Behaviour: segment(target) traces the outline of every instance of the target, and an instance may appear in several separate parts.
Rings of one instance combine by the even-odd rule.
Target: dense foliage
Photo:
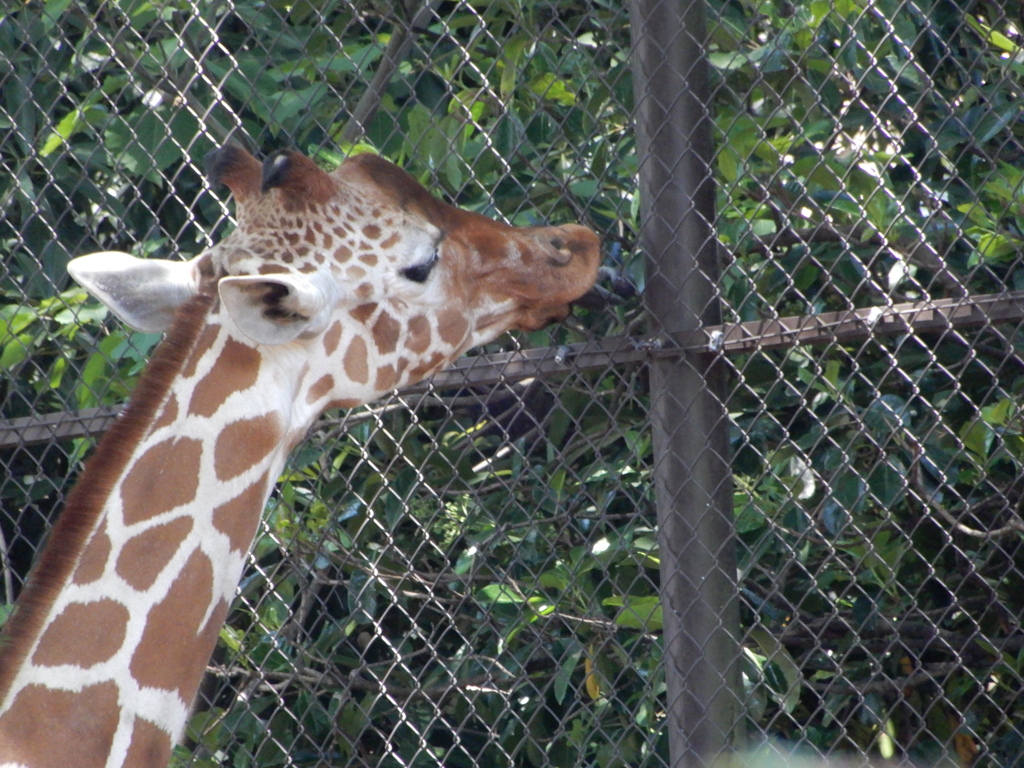
[[[746,657],[770,684],[751,691],[750,710],[773,730],[827,749],[846,745],[933,762],[948,754],[961,763],[1016,764],[1023,743],[1020,725],[1022,570],[1020,506],[1024,448],[1020,410],[1023,337],[1014,325],[988,325],[980,331],[912,335],[733,358],[736,387],[728,405],[735,421],[736,519],[747,603],[744,623],[761,646]],[[734,259],[722,285],[726,307],[740,320],[994,292],[1022,287],[1020,196],[1024,125],[1019,119],[1020,37],[997,4],[963,5],[941,0],[928,4],[834,2],[721,6],[711,35],[719,135],[719,234]]]
[[[324,419],[294,457],[275,495],[176,765],[659,765],[667,761],[658,582],[659,549],[650,488],[651,451],[644,369],[621,368],[562,380],[524,382],[488,391],[435,392]],[[0,207],[0,418],[122,403],[157,338],[127,331],[66,281],[69,255],[106,248],[184,259],[230,227],[224,195],[206,186],[200,158],[229,139],[266,152],[294,144],[329,168],[351,150],[382,152],[452,202],[518,223],[581,220],[603,233],[611,262],[644,283],[638,253],[628,14],[619,2],[438,2],[409,29],[420,5],[322,0],[214,2],[31,2],[0,19]],[[1024,747],[1017,708],[1023,662],[1021,522],[1020,334],[1009,324],[977,330],[879,339],[732,357],[731,413],[742,616],[743,727],[751,743],[766,734],[805,746],[1010,765]],[[1020,36],[998,5],[804,0],[797,3],[712,2],[708,33],[717,145],[718,231],[726,259],[721,287],[727,319],[738,321],[1020,288],[1021,209]],[[87,446],[80,441],[1,450],[0,515],[8,603]],[[642,331],[641,308],[632,301],[554,331],[501,342],[504,347],[557,344]],[[368,104],[371,117],[358,147],[346,142],[350,113]],[[398,49],[402,56],[390,79],[374,81]]]

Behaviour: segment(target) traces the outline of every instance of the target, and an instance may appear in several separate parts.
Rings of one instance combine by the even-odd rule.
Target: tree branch
[[[923,481],[922,458],[924,454],[923,446],[908,432],[906,436],[914,457],[910,468],[909,477],[910,485],[929,508],[940,516],[957,532],[977,539],[994,539],[1010,534],[1024,533],[1024,522],[1015,514],[1019,511],[1020,503],[1017,511],[1011,511],[1011,518],[1006,524],[998,528],[987,530],[976,529],[959,521],[965,516],[972,516],[985,502],[974,505],[965,504],[959,519],[946,509],[937,499],[937,493],[929,491],[925,486]]]
[[[828,681],[817,681],[803,680],[802,684],[818,693],[848,693],[852,695],[863,695],[874,693],[902,696],[907,689],[926,684],[940,683],[940,679],[964,668],[959,662],[946,662],[922,666],[905,677],[878,679],[859,684],[838,677]]]
[[[350,144],[356,142],[365,132],[367,127],[374,117],[395,72],[403,60],[407,57],[413,42],[413,31],[426,26],[436,7],[440,4],[440,0],[426,0],[413,16],[417,2],[406,2],[404,6],[410,20],[400,20],[396,18],[390,40],[381,59],[373,78],[351,114],[340,135],[341,141]]]
[[[361,676],[362,667],[354,669],[347,675],[333,670],[315,671],[294,671],[280,672],[269,670],[254,670],[234,665],[208,665],[206,672],[222,679],[241,679],[255,682],[253,689],[279,695],[297,682],[322,690],[325,683],[336,688],[382,694],[403,702],[420,699],[435,700],[442,699],[455,691],[490,692],[511,695],[512,690],[504,690],[497,686],[515,684],[524,677],[547,671],[555,666],[555,659],[541,658],[528,661],[525,666],[525,675],[517,676],[505,670],[504,674],[485,673],[428,686],[402,686]],[[501,668],[500,663],[494,659],[488,659],[497,668]]]

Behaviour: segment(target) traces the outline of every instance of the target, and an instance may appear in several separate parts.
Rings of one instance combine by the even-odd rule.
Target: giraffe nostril
[[[563,239],[559,237],[552,237],[549,242],[552,246],[557,250],[561,251],[564,247],[565,244]]]

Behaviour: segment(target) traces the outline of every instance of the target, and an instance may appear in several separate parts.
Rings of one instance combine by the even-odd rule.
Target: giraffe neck
[[[242,571],[266,498],[284,463],[293,436],[294,366],[267,358],[240,339],[216,312],[207,316],[208,301],[198,308],[199,322],[187,312],[180,316],[163,347],[173,346],[173,360],[161,350],[152,363],[117,433],[109,433],[96,451],[42,557],[10,626],[0,679],[0,764],[33,767],[76,765],[82,768],[166,765],[173,741],[179,736]]]

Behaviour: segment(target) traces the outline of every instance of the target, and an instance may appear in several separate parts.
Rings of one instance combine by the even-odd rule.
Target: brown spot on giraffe
[[[397,373],[394,366],[388,364],[378,368],[375,380],[375,389],[385,391],[394,388],[397,380]]]
[[[375,303],[364,303],[350,310],[349,314],[359,325],[365,325],[369,319],[377,309],[379,305]]]
[[[364,252],[359,255],[358,260],[363,263],[370,267],[376,266],[378,262],[378,258],[376,254],[372,252]]]
[[[280,264],[271,263],[267,264],[261,264],[257,269],[257,274],[262,275],[267,275],[285,273],[289,272],[288,268]]]
[[[158,430],[174,422],[178,416],[178,405],[176,396],[172,393],[165,404],[159,415],[150,428],[149,434],[152,434]]]
[[[342,326],[340,321],[335,321],[324,335],[322,340],[326,356],[333,355],[339,343],[342,331]]]
[[[311,386],[306,396],[306,401],[309,405],[315,403],[331,391],[335,385],[334,377],[330,374],[326,374],[319,379]]]
[[[179,688],[185,700],[197,690],[211,656],[215,648],[221,629],[224,625],[230,608],[230,602],[221,598],[214,607],[206,624],[202,629],[192,655],[191,673],[186,675]]]
[[[183,690],[183,671],[192,669],[197,651],[194,643],[182,643],[179,638],[199,636],[206,613],[213,600],[213,567],[207,555],[197,549],[189,558],[162,601],[150,610],[142,637],[133,654],[129,667],[132,676],[139,685],[166,690],[182,690],[184,700],[191,701],[192,691]],[[207,657],[200,662],[205,665]]]
[[[368,351],[366,343],[361,336],[356,336],[350,342],[343,359],[343,366],[348,377],[353,381],[360,384],[365,384],[369,379],[368,362]]]
[[[441,339],[451,347],[458,347],[463,343],[469,331],[469,324],[463,312],[453,309],[446,309],[438,312],[438,331]]]
[[[323,410],[344,409],[351,409],[363,404],[361,400],[350,398],[333,399],[325,405]]]
[[[265,472],[260,478],[232,499],[217,507],[213,513],[213,525],[229,538],[233,550],[243,553],[247,551],[253,539],[267,492],[268,476]]]
[[[368,239],[373,240],[378,239],[381,235],[382,231],[380,226],[371,223],[364,226],[361,233]]]
[[[141,591],[149,588],[176,553],[194,526],[191,517],[181,517],[137,534],[124,545],[117,559],[116,571],[132,588]]]
[[[446,360],[447,356],[440,352],[434,352],[419,365],[413,368],[410,372],[409,376],[410,380],[419,380],[435,372]]]
[[[407,326],[407,333],[405,341],[405,347],[411,352],[415,354],[422,354],[429,348],[431,339],[431,329],[429,320],[424,315],[417,315],[409,320]]]
[[[249,389],[257,380],[261,359],[260,353],[253,347],[229,338],[226,342],[215,365],[197,384],[191,397],[188,408],[188,414],[206,417],[213,416],[233,393]]]
[[[143,454],[129,471],[121,486],[120,493],[124,509],[123,513],[125,524],[132,525],[163,513],[194,500],[198,488],[202,443],[190,438],[176,437],[164,440],[152,446]]]
[[[87,668],[108,660],[119,650],[124,640],[129,614],[125,606],[111,599],[103,599],[87,603],[72,603],[48,625],[32,657],[33,663],[42,666],[72,665]],[[70,637],[75,638],[75,644],[67,643]]]
[[[266,458],[279,443],[282,435],[282,429],[279,417],[276,413],[269,413],[256,417],[235,421],[223,428],[217,438],[214,451],[214,468],[218,479],[224,481],[236,477]]]
[[[373,326],[372,331],[373,340],[377,349],[380,354],[388,354],[396,349],[402,326],[399,322],[386,312],[382,312],[377,319]]]
[[[144,719],[136,717],[132,727],[132,738],[122,768],[149,768],[166,765],[172,748],[171,735],[159,726]]]
[[[205,327],[200,335],[190,356],[182,372],[183,378],[190,378],[195,375],[199,361],[203,359],[217,339],[220,333],[221,329],[219,325],[211,324]]]
[[[111,550],[111,542],[105,531],[101,529],[94,534],[87,544],[74,573],[72,581],[76,584],[86,584],[98,579],[103,575]]]
[[[16,763],[23,762],[35,768],[65,768],[78,765],[104,765],[119,721],[120,712],[117,685],[111,681],[88,686],[79,692],[45,688],[39,685],[28,685],[18,693],[9,713],[0,724],[0,745],[30,745],[31,754],[5,753],[3,759]]]
[[[380,247],[383,251],[391,248],[401,241],[402,237],[400,232],[394,231],[380,243]]]

